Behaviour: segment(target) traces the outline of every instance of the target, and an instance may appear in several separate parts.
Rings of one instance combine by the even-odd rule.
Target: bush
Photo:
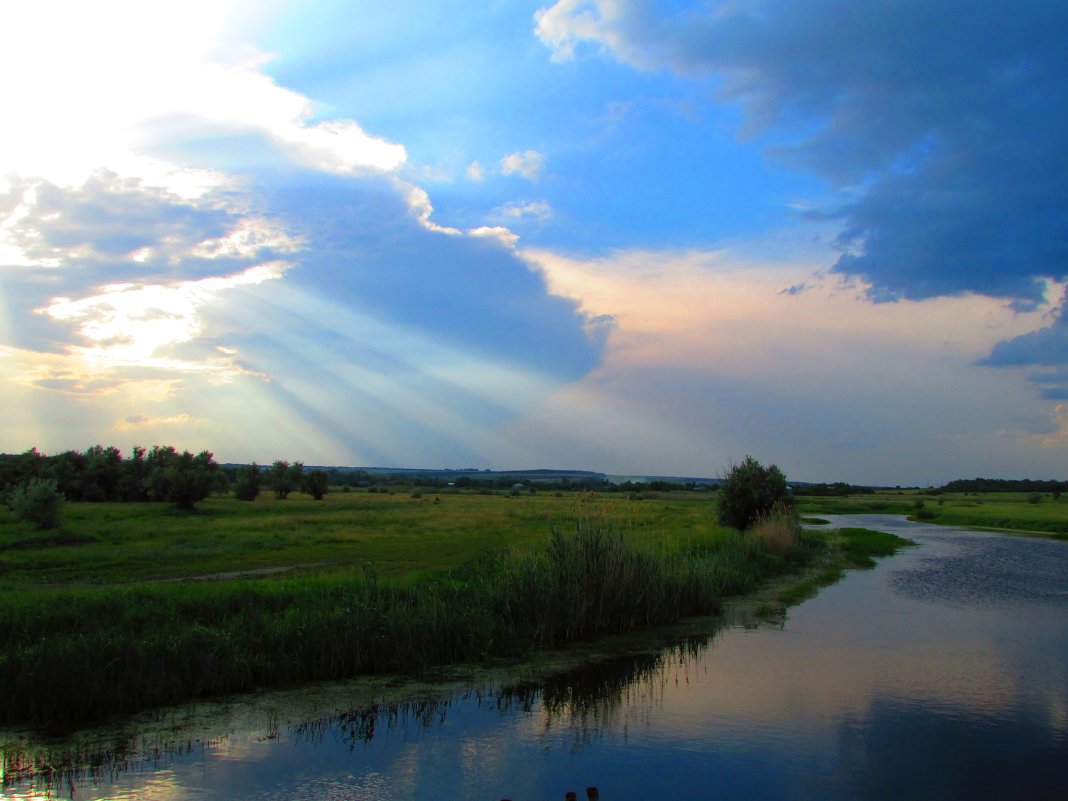
[[[35,479],[17,487],[9,495],[8,505],[18,518],[31,524],[39,531],[58,527],[64,498],[57,488],[57,481],[50,479]]]
[[[732,465],[718,491],[718,516],[722,524],[738,529],[745,529],[762,517],[768,516],[777,505],[792,505],[784,474],[776,465],[765,468],[750,455],[740,464]]]
[[[750,530],[750,536],[757,541],[761,542],[771,553],[784,554],[788,553],[799,545],[802,532],[800,519],[795,509],[787,504],[778,504],[766,514],[761,516],[752,526]]]
[[[149,454],[146,462],[148,473],[146,484],[150,500],[156,501],[168,501],[183,509],[192,510],[196,503],[208,497],[217,485],[220,469],[211,452],[203,451],[195,455],[186,450],[179,454],[173,447],[155,446]]]
[[[306,492],[312,496],[314,500],[319,501],[329,492],[329,476],[326,471],[319,469],[314,469],[305,474],[304,479],[304,488]]]
[[[244,468],[238,470],[235,488],[235,495],[238,500],[245,501],[255,501],[260,492],[261,486],[261,475],[259,467],[254,461],[252,464]]]

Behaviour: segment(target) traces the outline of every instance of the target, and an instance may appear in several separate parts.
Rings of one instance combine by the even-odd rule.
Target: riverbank
[[[831,497],[802,496],[797,499],[803,515],[838,514],[902,514],[915,521],[953,527],[963,527],[1063,540],[1068,540],[1068,498],[1055,493],[951,493],[934,490],[886,490],[877,492]]]
[[[149,571],[142,542],[160,543],[157,529],[114,520],[110,562],[99,546],[94,557],[108,583],[31,583],[27,564],[13,565],[0,589],[0,681],[9,691],[0,698],[0,722],[64,729],[195,699],[374,674],[417,674],[441,665],[527,659],[534,654],[593,637],[673,623],[688,616],[716,614],[725,601],[826,558],[826,535],[805,535],[788,547],[714,526],[714,504],[686,500],[563,506],[553,497],[522,505],[500,498],[497,513],[519,513],[529,521],[535,509],[547,513],[540,545],[517,533],[515,549],[501,544],[451,568],[381,576],[374,564],[319,566],[276,575],[250,566],[249,551],[228,543],[217,547],[231,559],[205,558],[206,564],[261,572],[224,581],[162,581],[189,557],[179,547],[170,562],[164,552],[145,581],[117,581],[126,562],[142,577]],[[436,525],[394,539],[394,560],[440,559],[447,544],[459,553],[471,545],[461,526],[487,499],[455,496],[428,508]],[[276,505],[278,513],[305,515],[302,526],[286,529],[276,553],[307,559],[298,541],[321,542],[326,527],[336,535],[342,530],[322,506]],[[80,575],[77,559],[54,544],[30,554],[39,560],[52,553],[55,565],[43,577]],[[333,555],[353,559],[373,529],[359,528],[346,552],[335,541]],[[166,518],[173,525],[193,520],[192,529],[203,530],[195,516]],[[344,500],[336,506],[343,515],[364,501]],[[233,507],[232,523],[241,524],[247,505]],[[405,514],[413,512],[410,501],[392,505]],[[228,509],[223,505],[213,521],[218,528]],[[416,502],[414,514],[425,515],[426,504]],[[78,509],[87,516],[108,510]],[[375,500],[380,510],[392,503]]]
[[[840,579],[842,567],[867,567],[869,555],[884,555],[908,542],[891,536],[872,549],[873,540],[857,531],[853,534],[826,531],[810,535],[813,557],[798,572],[771,579],[747,595],[729,597],[717,616],[688,617],[673,624],[631,630],[618,634],[589,637],[532,652],[522,659],[496,659],[439,666],[416,674],[367,675],[340,682],[317,682],[286,689],[274,689],[206,699],[127,716],[108,725],[94,725],[58,737],[0,728],[0,744],[5,782],[39,779],[50,785],[97,776],[107,776],[148,755],[180,752],[191,743],[211,743],[236,731],[259,732],[259,737],[274,738],[281,727],[304,729],[343,720],[350,729],[354,720],[374,731],[373,726],[448,708],[451,699],[481,696],[491,699],[522,699],[576,671],[604,671],[603,666],[635,664],[649,668],[684,659],[708,647],[723,628],[781,627],[784,617],[783,594],[819,576],[814,586],[825,586],[828,570]],[[855,558],[844,557],[851,549]]]
[[[734,531],[714,528],[704,536],[655,535],[637,524],[638,509],[617,506],[592,510],[584,507],[569,525],[556,521],[542,525],[553,532],[535,548],[518,532],[515,549],[502,544],[447,570],[413,571],[402,577],[382,577],[373,563],[219,581],[115,583],[125,560],[144,576],[147,567],[138,533],[151,542],[159,538],[157,530],[128,524],[113,526],[121,541],[112,545],[110,562],[97,573],[113,581],[96,586],[82,582],[31,584],[25,564],[15,566],[0,590],[0,679],[0,721],[47,727],[69,727],[193,699],[370,674],[417,673],[437,665],[524,657],[538,650],[589,637],[674,622],[685,616],[715,614],[724,597],[746,592],[773,575],[798,568],[810,555],[807,544],[780,553]],[[448,529],[449,535],[417,532],[393,540],[394,559],[415,560],[445,548],[453,538],[455,551],[471,546],[461,526],[486,501],[473,496],[448,498],[453,512],[416,503],[416,512]],[[308,518],[278,550],[308,560],[298,541],[316,542],[324,533],[307,506]],[[75,556],[56,553],[62,546],[51,545],[34,557],[55,553],[56,567],[43,571],[46,580],[80,570]],[[226,544],[234,555],[224,566],[250,568],[246,552]],[[672,523],[685,523],[690,509],[686,506]],[[562,511],[543,501],[541,511]],[[238,523],[246,507],[233,507]],[[713,520],[711,504],[700,505]]]

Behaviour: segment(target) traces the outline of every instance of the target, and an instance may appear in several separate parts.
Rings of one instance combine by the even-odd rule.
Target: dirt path
[[[230,571],[200,575],[191,575],[173,578],[155,580],[147,583],[170,583],[186,581],[210,581],[281,574],[301,569],[326,566],[330,562],[314,562],[290,565],[266,567],[236,571]]]

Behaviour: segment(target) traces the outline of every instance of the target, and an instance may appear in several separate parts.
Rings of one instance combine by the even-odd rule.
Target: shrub
[[[254,501],[258,497],[261,487],[261,475],[259,467],[254,461],[252,464],[244,468],[238,470],[237,479],[235,486],[235,495],[238,500],[245,501]]]
[[[1040,503],[1043,497],[1038,493],[1033,493],[1028,496],[1027,501],[1030,504],[1034,504],[1036,505]]]
[[[52,479],[34,479],[15,488],[9,496],[8,505],[18,518],[31,524],[38,530],[54,529],[59,525],[64,496],[58,491],[56,481]]]
[[[784,474],[776,465],[765,468],[750,455],[740,464],[732,465],[718,491],[718,515],[721,523],[739,529],[747,528],[760,518],[769,514],[779,504],[790,505],[791,501]]]
[[[320,501],[329,489],[329,475],[323,469],[313,469],[304,476],[304,487],[306,492],[312,496],[314,500]]]
[[[183,509],[192,510],[196,503],[208,497],[217,484],[220,469],[211,452],[203,451],[195,455],[186,450],[180,454],[172,447],[154,446],[147,459],[148,478],[146,483],[150,499],[154,501],[168,501]]]
[[[785,554],[797,547],[801,536],[801,529],[800,520],[796,510],[789,505],[780,503],[767,513],[761,516],[750,528],[750,536],[757,541],[762,543],[769,551],[779,554]]]

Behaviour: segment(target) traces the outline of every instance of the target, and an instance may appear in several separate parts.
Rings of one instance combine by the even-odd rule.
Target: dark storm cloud
[[[681,11],[677,4],[619,0],[599,4],[600,18],[591,34],[589,8],[572,9],[570,19],[541,20],[540,35],[561,49],[593,39],[627,62],[646,68],[668,67],[684,74],[721,75],[721,94],[744,105],[749,131],[766,137],[773,153],[823,176],[844,192],[842,201],[823,213],[841,220],[839,272],[864,278],[877,300],[914,299],[974,292],[1033,305],[1042,299],[1045,278],[1068,278],[1068,152],[1063,143],[1068,125],[1068,4],[1055,0],[1024,0],[1012,4],[917,0],[775,0],[732,3]]]
[[[1029,380],[1040,387],[1041,398],[1055,401],[1068,400],[1068,345],[1068,292],[1066,292],[1058,312],[1051,325],[1041,329],[997,344],[986,358],[979,362],[983,365],[997,367],[1034,367],[1047,369],[1029,376]]]

